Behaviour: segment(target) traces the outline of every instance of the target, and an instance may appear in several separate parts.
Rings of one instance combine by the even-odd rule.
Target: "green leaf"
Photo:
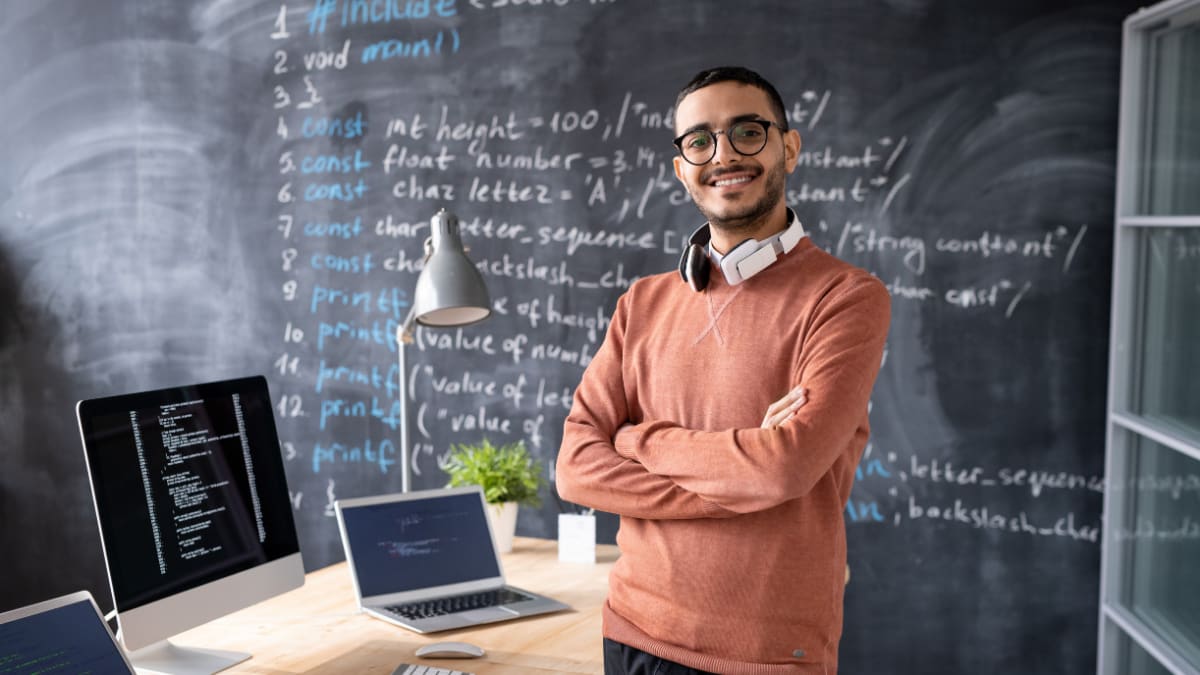
[[[459,487],[469,485],[478,485],[482,487],[486,501],[492,503],[511,501],[533,507],[539,506],[541,502],[538,491],[542,484],[541,467],[531,458],[522,440],[497,447],[484,437],[479,444],[455,444],[445,459],[439,462],[439,467],[450,476],[448,487]]]

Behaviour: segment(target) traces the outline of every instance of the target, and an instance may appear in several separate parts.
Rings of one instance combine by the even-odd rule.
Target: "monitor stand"
[[[250,658],[252,654],[240,652],[178,646],[167,639],[127,654],[139,675],[212,675]]]

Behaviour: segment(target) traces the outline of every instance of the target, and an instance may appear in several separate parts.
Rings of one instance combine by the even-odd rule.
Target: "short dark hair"
[[[759,74],[747,68],[732,66],[724,66],[704,70],[695,75],[678,93],[675,103],[676,112],[685,97],[698,90],[717,83],[732,81],[758,88],[766,93],[778,123],[783,131],[788,129],[788,122],[785,107],[782,98],[774,86]]]

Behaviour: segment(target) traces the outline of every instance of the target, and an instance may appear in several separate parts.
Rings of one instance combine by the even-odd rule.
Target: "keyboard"
[[[385,609],[399,616],[412,620],[429,618],[466,611],[536,599],[529,595],[506,588],[501,589],[448,597],[414,603],[386,607]]]
[[[392,675],[474,675],[471,673],[430,666],[414,664],[401,664],[394,670]]]

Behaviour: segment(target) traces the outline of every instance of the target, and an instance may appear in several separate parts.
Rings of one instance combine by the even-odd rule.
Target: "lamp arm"
[[[408,409],[407,401],[408,397],[407,384],[406,344],[404,340],[398,340],[399,391],[400,401],[400,437],[401,491],[406,494],[410,488],[409,463],[409,440],[407,415]]]
[[[413,327],[415,323],[415,308],[411,308],[402,325],[397,326],[396,335],[398,358],[398,390],[400,401],[400,439],[401,491],[405,493],[409,492],[410,486],[409,442],[408,421],[408,384],[406,354],[406,346],[412,343],[414,336]]]

